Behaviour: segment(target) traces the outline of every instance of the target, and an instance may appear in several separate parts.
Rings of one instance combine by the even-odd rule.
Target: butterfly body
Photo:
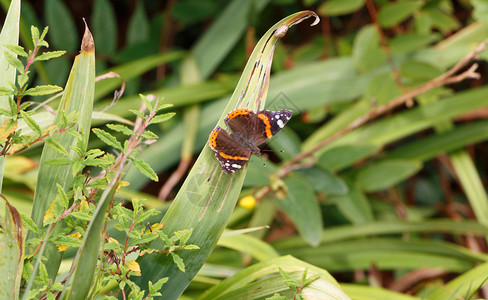
[[[256,154],[260,156],[261,152],[258,146],[265,142],[282,129],[292,116],[292,112],[286,109],[279,111],[262,110],[257,112],[247,109],[238,109],[229,113],[224,120],[228,127],[232,130],[232,134],[217,126],[212,132],[209,137],[209,146],[216,152],[216,156],[222,167],[222,170],[226,173],[233,173],[241,168],[249,159],[251,154]]]

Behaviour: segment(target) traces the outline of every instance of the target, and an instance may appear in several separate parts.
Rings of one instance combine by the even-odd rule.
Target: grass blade
[[[20,5],[20,0],[13,0],[8,10],[7,15],[0,34],[0,45],[9,45],[15,46],[18,45],[19,33]],[[7,49],[2,46],[0,49],[0,69],[3,70],[0,74],[0,87],[9,87],[9,82],[15,83],[16,69],[10,66],[4,53]],[[5,157],[0,155],[0,193],[2,190],[3,178],[5,166]],[[0,108],[5,109],[9,109],[8,96],[0,96]],[[5,116],[0,116],[0,124],[5,120]]]
[[[184,261],[186,268],[185,273],[181,272],[172,261],[171,257],[161,254],[144,257],[140,260],[143,277],[138,278],[137,283],[145,288],[148,281],[154,282],[163,277],[170,277],[162,292],[163,299],[176,299],[186,288],[190,281],[201,267],[215,246],[229,219],[236,202],[244,180],[246,167],[242,170],[232,175],[222,173],[213,152],[209,147],[205,146],[175,199],[162,221],[165,225],[163,230],[168,236],[180,230],[193,228],[193,233],[188,243],[195,244],[200,247],[198,254],[189,251],[178,253]],[[223,127],[225,116],[232,110],[238,107],[249,107],[254,110],[264,106],[267,91],[271,61],[275,44],[286,32],[288,28],[304,19],[316,15],[311,12],[301,12],[288,17],[279,22],[270,29],[258,43],[246,66],[234,93],[223,112],[218,124]]]
[[[6,204],[5,211],[5,215],[1,224],[4,231],[0,243],[0,257],[2,261],[0,263],[0,285],[0,299],[18,299],[19,288],[22,276],[24,248],[24,239],[21,216],[15,208],[4,198]]]
[[[78,116],[76,128],[85,138],[85,146],[87,144],[91,122],[91,116],[93,103],[95,71],[94,46],[90,31],[86,28],[85,35],[82,42],[82,50],[75,60],[62,97],[55,120],[55,122],[59,122],[62,110],[67,115],[73,112],[78,112]],[[61,185],[66,192],[70,189],[73,177],[71,165],[47,165],[44,163],[55,158],[59,158],[60,154],[51,148],[44,147],[41,159],[32,213],[32,218],[36,224],[41,230],[41,235],[45,234],[47,228],[43,226],[43,219],[46,211],[50,204],[55,198],[57,194],[57,184]],[[62,256],[62,252],[58,252],[54,244],[50,242],[46,247],[44,255],[50,259],[46,263],[48,273],[50,278],[55,279]],[[73,159],[77,154],[68,147],[76,145],[77,139],[71,135],[64,133],[58,133],[51,137],[64,147],[69,153],[69,157]],[[60,222],[53,231],[54,235],[62,229],[64,223]],[[28,238],[34,236],[30,231]]]
[[[338,287],[338,285],[334,278],[326,271],[322,269],[297,259],[291,256],[284,256],[272,259],[259,263],[255,264],[235,274],[235,275],[224,280],[212,288],[206,293],[199,297],[198,300],[212,300],[220,297],[233,290],[243,287],[260,278],[268,276],[272,274],[277,274],[280,267],[285,273],[299,272],[303,273],[304,269],[308,269],[309,275],[316,274],[320,274],[322,280],[329,282],[329,291],[332,291],[343,294],[343,298],[336,298],[339,299],[349,299]],[[329,298],[316,298],[319,299],[331,299]],[[226,299],[237,299],[232,297]]]

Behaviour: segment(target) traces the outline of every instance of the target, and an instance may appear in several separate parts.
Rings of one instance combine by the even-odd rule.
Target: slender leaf
[[[86,27],[80,54],[76,57],[61,100],[56,117],[54,122],[60,122],[62,115],[69,115],[72,111],[78,114],[76,130],[84,137],[84,145],[87,145],[91,123],[92,108],[93,104],[95,67],[94,52],[94,46],[91,34]],[[55,159],[60,158],[60,154],[55,150],[49,147],[44,147],[41,159],[32,212],[32,218],[40,230],[42,237],[48,228],[43,226],[43,222],[44,216],[51,202],[56,196],[57,192],[56,188],[57,184],[61,185],[66,193],[70,189],[73,177],[71,165],[48,165],[44,163]],[[62,255],[57,249],[54,244],[49,242],[46,246],[43,256],[49,257],[46,267],[50,278],[54,279],[57,274]],[[69,152],[68,157],[74,161],[78,158],[78,153],[69,147],[77,145],[78,139],[72,135],[65,132],[53,134],[52,140],[56,142]],[[64,223],[60,222],[53,230],[53,235],[62,230]],[[34,234],[29,231],[28,238],[33,238]]]
[[[18,299],[20,282],[22,278],[24,249],[24,235],[21,216],[15,208],[4,198],[5,202],[5,213],[2,222],[3,235],[1,235],[0,246],[0,271],[2,275],[0,278],[0,297],[3,299]]]
[[[142,276],[136,281],[144,287],[149,280],[154,282],[163,277],[169,278],[162,292],[163,297],[171,299],[176,298],[186,289],[190,279],[194,277],[216,244],[218,239],[226,224],[234,207],[245,176],[245,167],[234,175],[224,174],[220,170],[213,172],[218,162],[215,159],[214,152],[206,146],[198,158],[170,208],[165,215],[162,221],[165,225],[163,231],[168,235],[172,235],[176,231],[193,228],[193,234],[188,243],[201,247],[196,256],[192,250],[183,251],[179,254],[185,264],[185,273],[181,272],[168,256],[159,254],[157,258],[151,257],[143,257],[140,261]],[[289,26],[314,15],[310,12],[301,12],[286,18],[271,28],[258,43],[245,68],[241,79],[236,87],[236,91],[223,112],[218,124],[223,126],[225,116],[238,105],[244,105],[238,102],[243,92],[254,110],[264,105],[267,84],[259,94],[261,103],[257,103],[258,95],[253,92],[254,88],[261,85],[269,74],[265,73],[261,75],[252,70],[268,64],[272,57],[273,49],[272,45],[278,40],[281,35],[275,36],[275,30],[281,26]],[[181,218],[181,212],[185,212],[185,218]]]

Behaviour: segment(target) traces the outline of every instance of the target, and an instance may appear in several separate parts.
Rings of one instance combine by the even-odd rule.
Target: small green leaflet
[[[168,120],[172,118],[175,114],[174,112],[169,112],[171,113],[167,113],[155,116],[149,123],[150,124],[160,123]]]
[[[45,141],[45,142],[49,148],[50,148],[63,155],[68,155],[68,153],[67,151],[58,141],[51,138],[46,140]]]
[[[41,128],[40,127],[26,112],[21,110],[20,113],[23,119],[29,127],[31,129],[36,133],[40,135],[42,134]]]
[[[55,85],[42,85],[32,88],[28,89],[20,94],[24,95],[35,96],[36,96],[52,94],[64,90],[60,87]]]
[[[97,128],[93,128],[93,132],[95,133],[98,138],[108,145],[119,150],[123,150],[121,145],[120,143],[114,136],[107,132],[101,129]]]
[[[146,176],[150,179],[157,182],[158,181],[158,177],[157,175],[147,163],[141,160],[133,158],[132,161],[135,166],[142,174]]]
[[[65,54],[67,52],[65,51],[48,51],[50,52],[45,52],[35,58],[36,61],[45,61],[50,59],[59,57]]]

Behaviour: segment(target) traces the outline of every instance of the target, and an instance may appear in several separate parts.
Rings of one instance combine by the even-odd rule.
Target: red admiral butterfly
[[[216,156],[222,167],[222,170],[226,173],[233,173],[244,165],[249,159],[251,154],[261,155],[260,149],[257,146],[268,140],[280,130],[281,130],[290,119],[292,115],[292,111],[286,109],[279,111],[262,110],[257,112],[247,109],[238,109],[229,113],[224,120],[233,133],[230,134],[218,126],[213,130],[209,137],[209,146],[216,152]]]

